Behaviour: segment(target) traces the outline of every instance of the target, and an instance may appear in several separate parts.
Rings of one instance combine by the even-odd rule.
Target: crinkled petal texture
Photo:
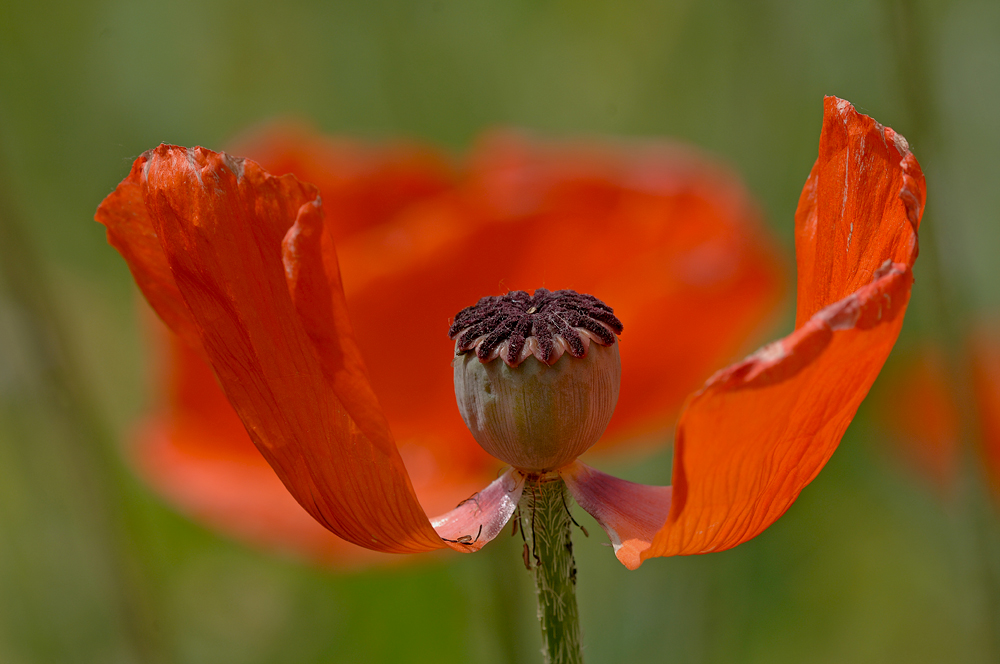
[[[827,98],[818,159],[804,188],[796,215],[798,273],[798,310],[796,331],[714,376],[687,403],[676,432],[672,495],[667,497],[648,486],[649,502],[660,506],[669,497],[669,517],[657,530],[631,528],[632,545],[619,558],[632,569],[648,557],[703,553],[731,548],[756,536],[783,514],[829,459],[892,348],[902,323],[912,281],[911,269],[917,254],[917,230],[925,199],[924,178],[904,139],[839,99]],[[616,531],[622,522],[613,515],[603,525]],[[595,483],[581,483],[583,494]],[[588,496],[576,496],[582,505]]]
[[[497,536],[502,530],[518,506],[526,478],[524,474],[512,468],[508,468],[502,475],[484,489],[459,503],[453,510],[432,520],[436,532],[449,543],[459,545],[469,551],[478,551],[483,545]],[[483,515],[489,515],[484,520]]]
[[[404,142],[382,144],[322,136],[304,125],[289,123],[267,125],[237,138],[227,151],[253,159],[272,175],[292,174],[318,188],[327,214],[337,219],[329,228],[334,241],[339,243],[346,237],[386,223],[406,209],[453,189],[458,175],[444,157],[428,147]]]
[[[254,445],[200,352],[200,343],[195,332],[183,336],[166,333],[151,320],[148,337],[157,362],[157,405],[137,428],[129,452],[138,472],[161,494],[188,515],[220,531],[267,548],[298,555],[341,568],[387,562],[393,558],[354,546],[332,535],[297,504]],[[443,162],[424,150],[407,146],[381,147],[323,140],[294,129],[266,133],[255,153],[269,157],[281,173],[293,166],[320,181],[325,209],[334,206],[338,223],[327,225],[332,235],[343,238],[366,227],[383,223],[401,210],[437,193],[450,182]],[[178,330],[191,327],[183,307],[171,318],[172,308],[184,302],[176,292],[172,298],[154,297],[160,290],[176,291],[165,260],[154,260],[163,251],[150,225],[136,220],[148,220],[137,182],[129,177],[98,211],[98,219],[107,225],[109,238],[127,256],[149,256],[134,273],[159,308]],[[495,463],[478,457],[463,464],[447,464],[436,458],[433,450],[410,443],[401,451],[420,503],[431,513],[442,513],[490,482],[495,475]],[[129,208],[121,205],[132,194]],[[147,241],[136,246],[136,236]]]
[[[158,238],[160,251],[122,251],[141,288],[157,309],[180,313],[183,322],[175,331],[193,334],[254,443],[294,497],[315,519],[342,538],[364,547],[387,552],[414,552],[441,548],[444,544],[432,528],[416,498],[386,422],[373,395],[346,318],[338,274],[321,255],[325,237],[316,189],[291,177],[273,178],[253,163],[204,150],[162,146],[143,155],[118,191],[137,192],[141,205],[135,203],[122,215],[114,197],[104,203],[98,217],[116,235]],[[297,315],[307,297],[323,298],[305,320]],[[316,327],[325,323],[338,333],[333,341]],[[167,301],[157,308],[154,296]]]

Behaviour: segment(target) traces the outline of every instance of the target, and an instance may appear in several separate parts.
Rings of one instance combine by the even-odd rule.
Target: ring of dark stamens
[[[554,351],[554,335],[560,335],[565,339],[570,355],[582,358],[586,347],[578,328],[586,330],[601,344],[607,346],[614,343],[616,334],[621,334],[623,327],[611,308],[593,296],[569,290],[550,291],[540,287],[531,295],[524,291],[512,291],[502,296],[483,297],[474,305],[466,308],[458,313],[449,329],[449,336],[457,341],[456,352],[460,355],[475,350],[480,360],[487,360],[504,342],[508,342],[507,356],[516,362],[528,338],[536,337],[543,361],[548,362]]]

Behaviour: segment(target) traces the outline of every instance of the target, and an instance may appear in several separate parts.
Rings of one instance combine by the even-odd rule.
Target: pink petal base
[[[431,523],[438,535],[453,549],[464,552],[476,552],[500,533],[516,509],[524,487],[525,475],[511,468],[484,489],[465,500],[450,512],[431,519]]]
[[[613,477],[577,461],[557,471],[565,482],[572,496],[581,507],[595,518],[608,535],[620,562],[631,570],[637,569],[642,562],[640,554],[650,547],[653,538],[666,522],[671,503],[672,487],[642,485]]]

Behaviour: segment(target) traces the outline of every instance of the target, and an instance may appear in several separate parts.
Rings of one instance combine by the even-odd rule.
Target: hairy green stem
[[[558,477],[528,476],[519,506],[519,525],[524,536],[524,563],[532,572],[535,583],[539,618],[542,634],[544,663],[549,664],[577,664],[583,662],[576,591],[576,566],[573,554],[571,535],[572,519],[569,510],[570,498],[564,482]]]

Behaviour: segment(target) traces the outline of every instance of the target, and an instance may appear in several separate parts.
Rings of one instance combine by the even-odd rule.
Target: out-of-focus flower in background
[[[960,417],[948,377],[947,360],[939,347],[928,343],[917,348],[905,349],[895,355],[892,364],[873,391],[873,412],[881,423],[891,447],[891,451],[897,458],[931,483],[935,490],[943,494],[950,492],[957,477],[960,451]]]
[[[539,286],[570,287],[607,298],[630,323],[621,350],[624,380],[615,416],[600,448],[647,447],[665,440],[683,398],[716,366],[734,356],[771,315],[783,292],[783,261],[740,182],[728,170],[690,148],[654,141],[626,143],[586,140],[542,142],[511,131],[486,134],[462,165],[428,148],[411,144],[369,144],[321,136],[298,125],[265,126],[236,141],[232,152],[252,158],[273,175],[289,173],[318,187],[339,261],[351,321],[373,386],[391,427],[420,503],[432,515],[449,509],[494,478],[499,464],[479,448],[460,419],[453,392],[447,322],[462,307],[491,292]],[[192,517],[222,531],[273,548],[297,551],[339,567],[389,558],[334,537],[296,503],[252,443],[201,354],[154,322],[150,339],[160,359],[158,403],[139,428],[130,450],[140,474],[160,493]]]
[[[941,347],[930,342],[902,351],[877,389],[874,412],[893,447],[894,455],[931,483],[935,490],[946,496],[953,490],[963,457],[963,440],[968,438],[978,443],[970,457],[978,462],[978,471],[989,484],[995,497],[1000,500],[1000,325],[995,321],[980,321],[955,355],[963,365],[950,370],[945,352]],[[962,414],[970,417],[969,426],[963,427]],[[963,399],[972,399],[964,409],[959,405]]]

